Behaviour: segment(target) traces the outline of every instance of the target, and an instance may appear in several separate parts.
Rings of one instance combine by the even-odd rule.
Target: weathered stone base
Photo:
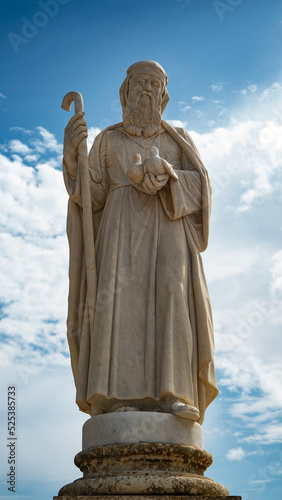
[[[114,495],[116,496],[109,495],[99,496],[101,495],[97,496],[65,496],[53,497],[53,500],[242,500],[242,496],[215,496],[175,495],[139,495]]]
[[[212,456],[204,450],[193,446],[159,443],[129,443],[90,447],[75,456],[75,463],[83,473],[83,477],[65,486],[60,490],[58,498],[62,500],[69,497],[87,497],[100,498],[104,495],[108,498],[122,498],[123,494],[127,496],[127,500],[137,495],[139,500],[141,496],[145,498],[169,498],[171,494],[175,500],[177,494],[181,498],[197,496],[197,500],[201,497],[228,497],[228,490],[223,486],[204,476],[204,472],[212,462]]]

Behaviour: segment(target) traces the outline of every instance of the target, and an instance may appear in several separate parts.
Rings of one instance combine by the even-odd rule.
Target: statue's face
[[[144,73],[140,73],[131,78],[129,85],[129,93],[134,90],[135,95],[139,95],[140,97],[145,96],[154,97],[156,102],[158,102],[162,91],[162,84],[161,80],[154,76]]]
[[[141,136],[142,134],[146,137],[151,137],[159,131],[161,120],[161,108],[163,84],[161,80],[155,76],[144,73],[139,73],[130,77],[128,95],[126,104],[123,111],[123,122],[126,129],[129,134],[137,136]]]

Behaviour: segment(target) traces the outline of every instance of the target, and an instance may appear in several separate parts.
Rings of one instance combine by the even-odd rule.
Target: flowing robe
[[[213,330],[210,303],[200,255],[207,243],[210,202],[210,189],[207,174],[200,160],[193,164],[186,149],[192,150],[198,159],[198,153],[188,134],[182,130],[175,130],[164,122],[160,133],[150,138],[128,136],[122,124],[109,127],[97,137],[90,152],[89,159],[97,276],[97,285],[93,303],[94,319],[91,323],[85,307],[89,285],[86,278],[82,228],[82,209],[79,172],[73,181],[65,170],[65,181],[70,197],[67,228],[70,247],[70,283],[68,325],[68,338],[77,393],[77,402],[81,410],[90,413],[91,404],[107,412],[117,405],[123,403],[145,410],[155,410],[161,407],[161,400],[168,396],[182,400],[200,409],[200,424],[207,406],[218,395],[213,360]],[[160,156],[172,164],[178,175],[178,182],[171,179],[157,194],[146,194],[131,184],[126,174],[132,163],[134,154],[139,153],[144,161],[153,145],[159,149]]]

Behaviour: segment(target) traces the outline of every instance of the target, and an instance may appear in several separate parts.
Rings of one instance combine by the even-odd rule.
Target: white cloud
[[[238,461],[242,460],[245,456],[245,451],[240,447],[236,448],[234,448],[229,450],[226,455],[226,458],[230,461]]]
[[[202,118],[204,115],[203,111],[199,110],[195,110],[195,114],[197,118]]]
[[[218,93],[222,90],[223,86],[226,83],[224,82],[220,82],[217,84],[213,84],[210,86],[212,90]]]
[[[221,117],[226,114],[227,110],[228,112],[227,108],[223,108],[219,111],[218,116],[219,117]]]
[[[167,121],[171,126],[175,127],[186,128],[187,124],[187,122],[179,120],[167,120]]]
[[[213,127],[214,128],[216,124],[217,123],[213,120],[209,120],[207,123],[208,128],[209,127]]]
[[[193,136],[203,158],[213,168],[210,168],[211,175],[216,192],[221,187],[225,190],[232,185],[236,187],[240,196],[237,202],[237,210],[244,212],[251,210],[255,203],[259,203],[276,193],[277,197],[281,191],[282,183],[281,169],[282,165],[282,143],[280,139],[282,132],[282,125],[273,120],[259,121],[247,120],[225,128],[221,127],[204,134],[198,134],[193,131]]]
[[[0,98],[5,99],[7,98],[4,94],[0,92]]]
[[[20,140],[14,139],[9,142],[9,148],[12,153],[18,153],[22,155],[25,155],[31,153],[31,149],[25,144],[23,144]]]
[[[248,84],[248,89],[251,93],[255,93],[258,89],[256,84],[250,84],[249,86]]]
[[[88,129],[88,133],[87,142],[88,150],[89,152],[91,148],[95,138],[101,131],[102,130],[97,127],[91,127]]]
[[[17,154],[12,154],[10,158],[0,153],[0,196],[1,224],[0,279],[4,285],[0,291],[1,310],[0,331],[4,337],[4,346],[2,350],[2,363],[8,363],[15,358],[19,366],[28,364],[32,360],[37,365],[44,354],[47,363],[64,364],[67,351],[65,337],[66,302],[67,296],[67,244],[65,232],[67,197],[63,182],[62,173],[52,167],[52,157],[46,162],[38,163],[35,169],[30,167],[27,160],[36,161],[38,154],[31,154],[33,138],[28,146],[15,139],[9,143],[10,150],[28,154],[23,161]],[[57,155],[59,149],[53,135],[44,130],[44,135],[47,139],[47,147]]]
[[[192,103],[204,101],[205,98],[202,96],[195,96],[190,99],[194,102]]]
[[[282,87],[281,82],[274,82],[271,86],[263,90],[259,96],[261,101],[272,99],[282,94]]]
[[[226,395],[231,397],[227,407],[235,429],[242,434],[237,436],[238,444],[245,442],[250,446],[281,442],[282,397],[279,382],[282,378],[281,352],[282,348],[282,252],[281,248],[282,158],[282,118],[279,111],[281,95],[277,84],[264,100],[258,100],[250,90],[243,109],[237,109],[225,127],[215,127],[208,132],[201,134],[191,131],[192,136],[209,171],[213,189],[213,207],[209,246],[204,255],[206,274],[212,300],[216,342],[216,365],[220,386]]]
[[[209,257],[205,267],[208,267],[209,277],[209,283],[216,283],[224,278],[225,280],[233,278],[240,279],[240,276],[244,276],[247,271],[252,267],[254,267],[258,264],[259,257],[256,251],[245,248],[241,248],[239,247],[233,248],[226,244],[226,252],[221,252],[217,245],[213,252],[209,251]],[[217,273],[220,268],[220,274]]]
[[[184,106],[181,110],[181,112],[185,113],[191,109],[191,106],[188,105]]]
[[[245,96],[251,93],[252,94],[256,93],[258,89],[257,85],[255,84],[248,84],[247,87],[240,90],[240,93]]]
[[[39,155],[35,154],[28,154],[26,155],[25,156],[25,161],[28,163],[33,163],[38,161],[39,157]]]
[[[189,105],[184,101],[180,101],[178,104],[178,106],[180,110],[180,112],[185,113],[191,109],[191,106]]]
[[[271,272],[273,281],[272,282],[272,288],[274,292],[278,291],[282,291],[282,250],[280,250],[275,253],[272,258],[272,263]]]
[[[29,134],[28,135],[32,134],[32,131],[27,129],[22,128],[24,127],[15,126],[14,127],[10,127],[9,129],[10,131],[14,131],[18,132],[19,131],[25,134]]]
[[[270,424],[266,422],[263,423],[263,427],[259,431],[249,435],[244,438],[244,442],[249,443],[253,443],[263,445],[267,444],[271,444],[282,443],[282,424],[277,422]],[[281,467],[279,474],[282,474],[282,469]],[[281,414],[280,417],[281,419]]]
[[[1,213],[0,228],[0,280],[2,284],[0,291],[0,337],[1,395],[7,394],[8,385],[17,384],[17,435],[19,444],[17,449],[18,479],[22,499],[25,491],[30,491],[30,484],[35,485],[34,476],[41,478],[42,469],[46,471],[40,483],[51,499],[63,485],[79,477],[81,472],[73,465],[73,456],[81,450],[81,428],[87,417],[79,411],[74,403],[75,390],[71,372],[66,337],[66,326],[68,283],[68,248],[65,229],[66,221],[67,195],[64,186],[62,172],[52,166],[54,158],[56,163],[60,146],[53,135],[44,129],[30,134],[26,149],[19,140],[10,150],[3,146],[0,156],[0,207]],[[44,135],[46,141],[43,150],[48,152],[48,158],[43,161],[36,147]],[[0,457],[0,469],[7,472],[7,454],[3,447]],[[22,153],[30,152],[24,159],[17,154],[7,154],[16,150]],[[38,441],[44,452],[38,454]],[[1,402],[1,413],[8,410]],[[30,162],[38,161],[35,168],[30,166]],[[63,425],[58,424],[58,415]],[[68,438],[74,433],[73,440]]]
[[[39,126],[37,129],[42,139],[37,139],[33,140],[31,144],[34,148],[36,152],[40,154],[45,153],[46,150],[51,152],[55,152],[61,155],[63,151],[63,147],[62,144],[58,144],[58,143],[54,135],[48,131],[43,127]]]

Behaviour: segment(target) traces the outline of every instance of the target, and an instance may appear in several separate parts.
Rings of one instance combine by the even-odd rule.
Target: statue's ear
[[[122,84],[120,88],[119,95],[120,93],[120,98],[122,109],[123,111],[124,109],[126,104],[128,93],[128,78],[126,77]]]

